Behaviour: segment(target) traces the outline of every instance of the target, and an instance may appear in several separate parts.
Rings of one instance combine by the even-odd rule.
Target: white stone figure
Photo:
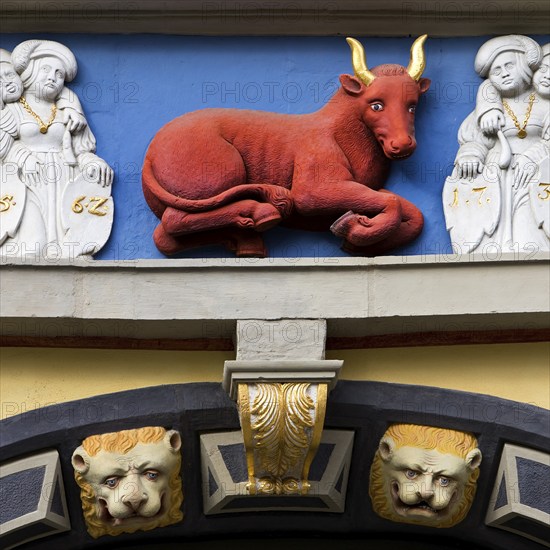
[[[533,39],[518,35],[508,35],[491,39],[481,46],[476,56],[475,67],[479,75],[488,78],[480,87],[477,97],[476,108],[462,123],[458,135],[460,145],[452,175],[446,180],[443,191],[443,202],[447,226],[455,253],[486,253],[492,256],[499,252],[550,251],[548,212],[550,206],[548,186],[541,179],[549,152],[549,118],[550,102],[546,77],[548,70],[548,44],[542,49]]]
[[[9,153],[15,146],[18,135],[18,127],[14,115],[9,109],[5,109],[6,104],[19,100],[23,91],[23,84],[12,63],[10,52],[0,48],[0,246],[9,237],[14,237],[20,224],[25,202],[26,188],[18,176],[16,166],[13,170],[4,162]]]
[[[73,80],[77,70],[76,59],[70,50],[62,44],[46,40],[29,40],[18,45],[11,54],[12,63],[23,84],[23,92],[19,100],[6,105],[5,110],[15,120],[14,142],[3,160],[3,172],[15,173],[26,186],[26,198],[16,198],[17,204],[25,203],[20,223],[15,235],[10,234],[0,246],[1,258],[31,257],[36,258],[45,257],[70,259],[95,253],[103,246],[109,237],[113,218],[113,202],[111,196],[112,170],[104,160],[95,155],[96,140],[88,126],[78,97],[64,84]]]

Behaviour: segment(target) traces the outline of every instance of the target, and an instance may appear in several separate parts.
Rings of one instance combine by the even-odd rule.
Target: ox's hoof
[[[365,247],[374,245],[386,239],[391,235],[398,230],[400,223],[400,218],[388,215],[388,213],[380,213],[371,218],[365,215],[354,213],[350,210],[333,223],[330,230],[336,235],[342,238],[349,243],[357,247]]]
[[[335,235],[346,239],[353,228],[359,221],[360,216],[352,211],[348,211],[334,222],[330,227],[330,231]],[[365,215],[360,217],[365,218]]]
[[[263,232],[277,225],[282,219],[281,215],[278,209],[271,204],[265,203],[258,203],[252,214],[252,218],[254,222],[254,230],[258,232]]]
[[[153,240],[159,251],[163,254],[169,256],[177,253],[184,249],[182,245],[181,241],[170,235],[166,232],[161,223],[155,229],[153,233]]]
[[[265,258],[268,254],[265,246],[261,245],[259,246],[251,242],[249,245],[244,244],[240,244],[234,251],[237,257],[246,257]]]
[[[235,253],[237,257],[253,257],[264,258],[269,254],[261,236],[254,232],[234,230],[229,233],[228,240],[224,243],[228,249]]]

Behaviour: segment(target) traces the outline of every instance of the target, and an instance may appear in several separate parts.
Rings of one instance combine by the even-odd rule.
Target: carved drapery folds
[[[260,335],[250,340],[245,339],[247,321],[240,321],[237,326],[237,360],[225,362],[224,387],[237,402],[245,448],[248,474],[247,490],[249,495],[306,495],[311,487],[308,478],[310,468],[322,437],[328,391],[334,386],[342,361],[323,360],[326,325],[324,321],[301,321],[287,321],[293,325],[293,342],[286,341],[285,321],[253,321],[256,327],[264,327],[265,336]]]

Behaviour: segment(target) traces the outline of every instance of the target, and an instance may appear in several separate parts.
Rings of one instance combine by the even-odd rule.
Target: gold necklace
[[[34,112],[24,97],[21,97],[19,100],[23,107],[29,114],[35,118],[39,125],[40,131],[43,134],[47,133],[49,128],[55,120],[57,113],[57,106],[54,104],[52,105],[50,118],[46,124],[38,114]]]
[[[534,102],[535,98],[535,94],[531,93],[529,96],[529,101],[527,109],[524,120],[521,127],[516,116],[506,101],[503,100],[503,105],[506,111],[512,120],[515,126],[518,130],[517,136],[521,139],[524,139],[527,135],[526,127],[530,117]]]

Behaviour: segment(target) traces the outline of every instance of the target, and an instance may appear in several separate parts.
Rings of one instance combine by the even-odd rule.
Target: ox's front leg
[[[345,241],[342,248],[351,254],[366,256],[377,256],[388,252],[413,240],[421,233],[423,226],[423,216],[420,210],[414,205],[402,197],[399,197],[402,214],[402,220],[398,229],[387,238],[373,245],[359,247]],[[389,193],[388,191],[382,190],[383,193]]]
[[[398,197],[390,193],[381,193],[356,182],[347,180],[334,181],[329,185],[323,184],[306,189],[302,186],[297,186],[300,192],[296,193],[295,200],[295,207],[298,213],[304,216],[333,215],[338,218],[332,225],[330,229],[336,235],[343,238],[347,242],[360,247],[367,246],[380,242],[388,237],[399,228],[402,220],[400,202]]]
[[[363,246],[372,245],[386,239],[396,232],[400,226],[401,222],[401,206],[398,198],[393,195],[388,195],[385,199],[381,209],[373,215],[359,214],[351,210],[347,212],[339,218],[331,225],[330,230],[336,235],[343,238],[348,243],[358,246]]]

